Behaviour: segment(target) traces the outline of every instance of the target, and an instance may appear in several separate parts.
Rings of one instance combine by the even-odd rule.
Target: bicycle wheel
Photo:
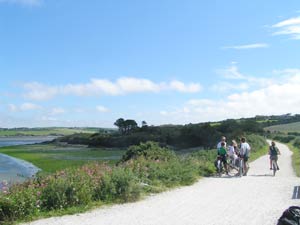
[[[243,160],[241,157],[239,164],[239,176],[242,177],[243,175],[244,169]]]
[[[222,163],[220,159],[218,159],[217,164],[217,171],[219,176],[221,176],[222,172]]]
[[[275,176],[277,169],[277,165],[275,160],[272,160],[273,176]]]

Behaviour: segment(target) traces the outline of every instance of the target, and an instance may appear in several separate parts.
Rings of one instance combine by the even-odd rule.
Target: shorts
[[[276,155],[270,155],[270,160],[276,160],[277,161],[278,160],[278,156]]]
[[[247,162],[249,158],[249,156],[247,155],[241,155],[241,158],[245,159],[244,160],[244,162]]]
[[[227,159],[226,155],[221,155],[219,156],[221,160],[222,163],[223,161],[223,164],[227,164]]]

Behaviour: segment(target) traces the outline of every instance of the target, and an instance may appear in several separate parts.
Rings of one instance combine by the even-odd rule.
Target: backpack
[[[270,146],[270,155],[272,156],[274,156],[278,155],[277,147],[273,146]]]
[[[282,215],[279,219],[277,225],[300,225],[300,207],[296,206],[290,206],[289,208],[284,211]]]

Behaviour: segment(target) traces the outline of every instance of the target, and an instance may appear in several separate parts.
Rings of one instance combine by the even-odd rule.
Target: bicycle
[[[239,157],[238,159],[239,161],[238,174],[241,178],[243,176],[244,172],[244,159],[241,157]]]
[[[216,164],[218,176],[220,176],[221,177],[223,169],[221,157],[218,156]]]
[[[275,158],[272,158],[271,161],[272,168],[273,172],[273,176],[275,176],[277,169],[278,171],[278,166]]]
[[[239,166],[237,165],[239,165],[238,162],[238,158],[236,159],[233,157],[229,157],[229,161],[227,163],[228,172],[232,172],[234,170],[238,171]]]

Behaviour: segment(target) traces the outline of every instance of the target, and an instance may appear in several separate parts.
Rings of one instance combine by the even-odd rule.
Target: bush
[[[295,138],[295,139],[293,143],[293,146],[298,147],[299,149],[300,145],[300,137],[299,137]]]
[[[11,221],[15,220],[19,218],[26,218],[30,215],[35,215],[40,209],[40,203],[38,199],[38,192],[36,188],[30,183],[28,187],[28,188],[25,189],[20,186],[13,186],[8,193],[2,194],[0,197],[0,221]]]
[[[132,171],[125,168],[115,168],[112,173],[111,176],[111,180],[115,188],[115,198],[125,202],[130,201],[137,200],[140,196],[141,192],[141,188],[139,184],[138,185],[138,180],[134,173]]]
[[[160,160],[167,161],[171,159],[176,157],[175,153],[169,149],[160,147],[158,143],[152,142],[147,142],[143,143],[138,144],[140,145],[131,146],[122,157],[121,162],[123,162],[127,161],[131,159],[135,159],[142,156],[143,157],[147,160]]]
[[[295,139],[295,136],[289,135],[277,135],[274,137],[274,141],[275,140],[285,143],[288,143]]]

